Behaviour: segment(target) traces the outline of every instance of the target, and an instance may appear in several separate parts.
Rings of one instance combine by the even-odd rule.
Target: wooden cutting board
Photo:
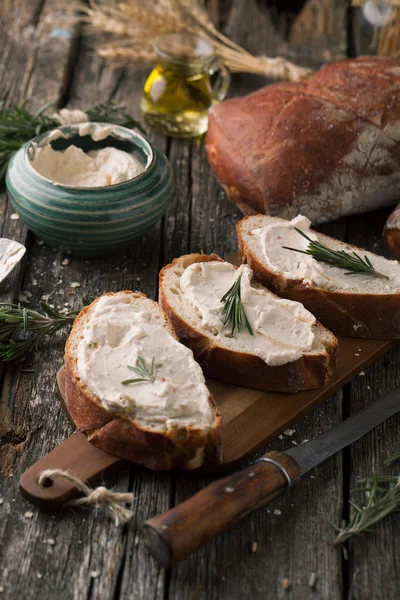
[[[290,394],[275,392],[268,392],[235,386],[209,379],[207,383],[222,413],[223,423],[222,431],[223,463],[214,469],[215,473],[229,470],[265,447],[267,443],[291,426],[314,407],[333,395],[340,388],[384,353],[395,346],[396,342],[345,338],[339,338],[339,352],[337,368],[327,386],[323,389]],[[95,481],[105,469],[116,468],[122,464],[122,460],[91,445],[80,432],[76,432],[45,457],[25,472],[20,481],[21,493],[32,502],[43,507],[55,508],[60,506],[77,495],[77,490],[71,483],[61,478],[54,478],[49,487],[40,487],[36,481],[41,470],[58,468],[68,470],[82,480]],[[64,367],[58,373],[57,380],[63,406],[68,414],[63,398],[65,378]]]

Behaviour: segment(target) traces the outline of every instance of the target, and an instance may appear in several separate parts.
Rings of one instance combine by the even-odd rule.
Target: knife
[[[142,535],[145,544],[152,555],[163,566],[169,566],[184,559],[190,554],[209,541],[226,530],[233,524],[254,510],[269,503],[277,496],[287,490],[303,475],[327,459],[355,441],[400,410],[400,388],[397,388],[315,439],[310,442],[289,449],[283,452],[273,451],[260,458],[247,468],[216,481],[184,502],[163,513],[148,520],[143,526]]]

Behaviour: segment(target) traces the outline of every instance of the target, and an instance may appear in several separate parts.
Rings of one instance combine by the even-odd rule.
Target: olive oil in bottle
[[[220,100],[225,96],[229,83],[229,74],[223,66],[215,67],[215,59],[212,46],[207,41],[188,34],[167,34],[158,39],[154,46],[159,59],[157,64],[150,74],[145,84],[143,96],[141,102],[141,111],[147,123],[158,132],[175,137],[194,137],[202,134],[207,130],[208,110],[213,102]],[[212,89],[210,78],[210,74],[217,70],[221,71],[216,84],[216,89]]]

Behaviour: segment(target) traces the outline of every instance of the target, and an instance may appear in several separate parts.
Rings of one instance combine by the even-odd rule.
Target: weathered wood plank
[[[397,515],[393,515],[378,524],[375,533],[355,538],[349,542],[349,596],[356,599],[371,598],[378,600],[398,598],[400,587],[400,551],[395,541],[400,536],[400,521]],[[347,474],[351,500],[356,500],[352,490],[356,487],[358,477],[372,474],[377,472],[385,474],[399,474],[399,462],[389,467],[383,467],[383,460],[400,449],[399,435],[400,425],[400,417],[397,415],[365,436],[346,453],[346,461],[350,468]],[[398,367],[400,359],[400,349],[396,348],[365,371],[365,376],[356,378],[350,385],[350,395],[347,409],[350,414],[356,413],[363,407],[396,387],[400,386],[400,372]],[[373,251],[391,258],[391,254],[382,237],[382,228],[391,209],[385,209],[348,220],[348,240],[354,244],[364,246]]]

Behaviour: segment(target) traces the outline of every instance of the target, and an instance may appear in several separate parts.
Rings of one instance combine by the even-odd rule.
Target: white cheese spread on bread
[[[263,260],[270,270],[288,279],[302,280],[307,283],[331,290],[354,290],[361,289],[366,293],[376,293],[381,294],[396,293],[400,291],[400,263],[395,260],[389,260],[383,257],[364,250],[355,250],[357,254],[363,258],[367,255],[375,270],[387,276],[389,279],[378,279],[367,274],[347,275],[345,270],[316,260],[312,256],[285,249],[284,246],[305,251],[309,243],[305,238],[296,231],[295,227],[306,233],[308,237],[334,250],[346,250],[342,243],[331,238],[324,237],[320,239],[318,233],[310,229],[311,221],[303,215],[299,215],[290,221],[277,220],[265,226],[252,230],[251,234],[259,239],[263,255]],[[349,252],[353,252],[354,248],[349,247]]]
[[[166,429],[189,425],[206,429],[214,423],[215,418],[209,402],[209,394],[201,368],[194,360],[192,351],[178,342],[159,321],[147,310],[135,310],[130,298],[119,295],[101,297],[84,329],[77,353],[77,372],[82,382],[107,410],[124,415],[149,428],[159,429],[165,424]],[[137,367],[139,357],[149,370],[154,358],[154,381],[143,381],[131,384],[121,382],[141,377],[128,367]]]
[[[296,360],[311,349],[314,339],[313,326],[316,322],[316,318],[299,303],[279,298],[264,288],[251,286],[252,270],[246,264],[237,269],[228,262],[210,261],[211,262],[195,263],[186,268],[180,279],[180,288],[186,299],[195,310],[201,320],[201,328],[212,332],[216,339],[222,343],[232,337],[230,324],[223,324],[221,299],[241,274],[241,301],[252,330],[253,336],[245,329],[235,333],[234,337],[240,344],[240,351],[244,353],[248,352],[258,356],[271,366],[278,366]]]

